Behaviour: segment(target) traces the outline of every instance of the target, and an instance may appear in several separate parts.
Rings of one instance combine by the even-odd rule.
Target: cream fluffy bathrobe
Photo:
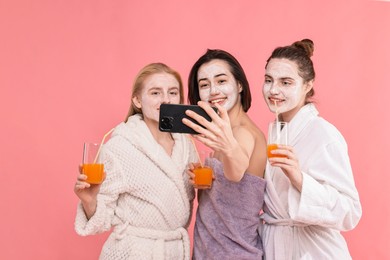
[[[195,151],[189,139],[184,134],[172,134],[175,142],[171,158],[155,140],[144,122],[138,114],[129,118],[128,123],[122,123],[116,127],[109,141],[103,146],[100,157],[105,166],[107,176],[101,187],[97,200],[97,209],[93,217],[87,220],[81,205],[78,206],[75,224],[75,231],[81,235],[90,235],[114,229],[104,245],[99,259],[190,259],[190,244],[188,234],[186,230],[190,220],[194,193],[192,186],[188,181],[188,177],[185,171],[188,163],[197,161]]]
[[[335,127],[320,117],[314,105],[310,104],[303,107],[289,123],[289,139],[298,157],[303,177],[302,192],[298,192],[291,184],[289,180],[279,167],[273,167],[267,164],[265,178],[267,182],[264,213],[263,218],[266,223],[263,228],[262,237],[266,260],[294,260],[301,259],[326,260],[333,259],[342,260],[351,258],[345,241],[340,232],[353,229],[357,225],[362,213],[358,193],[355,187],[352,171],[348,156],[347,145],[343,137]]]

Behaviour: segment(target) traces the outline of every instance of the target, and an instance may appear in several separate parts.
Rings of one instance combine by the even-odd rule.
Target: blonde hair
[[[140,94],[143,88],[143,84],[147,78],[155,74],[162,73],[166,73],[174,76],[179,83],[180,101],[181,105],[184,101],[183,85],[181,77],[179,73],[168,66],[162,63],[151,63],[142,68],[139,72],[135,78],[132,88],[131,100],[131,104],[127,115],[124,122],[127,122],[128,118],[133,115],[138,114],[142,114],[142,110],[136,106],[133,102],[133,98]]]

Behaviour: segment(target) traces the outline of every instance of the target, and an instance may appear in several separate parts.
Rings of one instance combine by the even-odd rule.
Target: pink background
[[[162,61],[178,70],[186,83],[190,67],[207,48],[222,48],[234,54],[246,70],[253,94],[253,104],[249,114],[264,131],[272,116],[264,103],[261,92],[265,61],[273,48],[307,37],[315,41],[314,59],[317,75],[315,86],[318,107],[322,115],[337,126],[347,140],[355,178],[363,207],[363,217],[356,229],[345,234],[353,259],[390,259],[390,241],[386,236],[390,231],[390,204],[386,193],[390,188],[388,149],[390,145],[388,116],[390,89],[388,76],[390,71],[390,2],[361,0],[235,1],[217,0],[182,1],[162,1],[30,0],[0,0],[0,110],[1,126],[0,144],[1,186],[0,190],[1,224],[0,259],[96,259],[107,234],[89,237],[80,237],[74,232],[73,225],[77,198],[72,191],[84,141],[99,141],[105,132],[124,119],[128,109],[132,80],[140,68],[150,62]]]

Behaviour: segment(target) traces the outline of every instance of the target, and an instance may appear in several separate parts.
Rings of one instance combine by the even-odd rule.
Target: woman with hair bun
[[[313,64],[311,58],[314,48],[313,42],[307,38],[288,46],[276,48],[267,61],[265,69],[265,78],[263,88],[263,96],[271,112],[278,112],[279,120],[288,122],[289,146],[279,145],[275,153],[285,155],[285,158],[275,157],[268,159],[265,177],[267,184],[266,188],[264,212],[262,216],[263,223],[261,231],[266,259],[351,259],[346,242],[340,232],[351,230],[356,227],[360,219],[362,211],[358,193],[356,188],[348,154],[347,144],[339,131],[330,123],[321,117],[312,101],[315,75]]]

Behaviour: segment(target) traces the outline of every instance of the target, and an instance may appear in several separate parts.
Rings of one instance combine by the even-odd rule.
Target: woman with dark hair
[[[263,178],[266,161],[266,142],[263,134],[246,113],[251,106],[251,93],[244,71],[238,61],[230,54],[222,50],[208,50],[192,67],[189,77],[189,91],[188,98],[191,104],[198,104],[212,117],[212,123],[191,111],[187,111],[187,115],[199,122],[203,127],[195,124],[187,119],[183,119],[184,123],[199,133],[193,137],[214,151],[213,157],[208,160],[206,164],[213,168],[215,178],[211,189],[205,190],[198,190],[198,206],[194,234],[194,259],[261,259],[263,255],[262,243],[257,228],[259,224],[259,213],[262,208],[265,183]],[[189,175],[194,177],[192,171],[195,165],[190,165]],[[219,115],[210,107],[214,106],[219,110]]]
[[[228,66],[230,72],[236,81],[240,84],[241,88],[240,95],[240,101],[244,112],[248,111],[251,105],[251,94],[249,84],[244,71],[237,59],[229,53],[225,51],[221,50],[208,50],[204,55],[199,58],[192,68],[189,75],[189,80],[188,99],[191,104],[197,104],[198,101],[201,100],[199,93],[200,93],[199,84],[197,74],[201,66],[206,63],[210,62],[214,60],[220,60],[225,62]]]
[[[289,146],[279,145],[275,153],[286,157],[273,157],[268,159],[265,177],[267,184],[263,219],[265,223],[262,230],[262,236],[266,259],[351,259],[346,242],[340,232],[351,230],[358,224],[362,211],[358,193],[354,183],[353,175],[349,159],[347,145],[343,137],[335,127],[320,116],[311,99],[314,94],[314,84],[315,74],[311,57],[313,53],[314,45],[311,40],[305,39],[288,46],[276,48],[267,61],[265,69],[265,78],[263,88],[263,96],[271,112],[278,113],[280,121],[288,122]]]

